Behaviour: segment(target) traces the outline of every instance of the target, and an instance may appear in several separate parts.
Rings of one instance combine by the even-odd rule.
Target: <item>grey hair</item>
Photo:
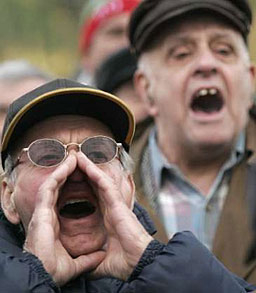
[[[14,168],[15,163],[13,157],[9,154],[8,154],[4,164],[4,170],[3,177],[7,177],[11,182],[15,182],[17,176],[16,172]]]
[[[120,160],[123,167],[125,171],[129,173],[130,174],[132,174],[134,170],[134,164],[133,160],[130,155],[126,152],[126,151],[122,146],[120,153]]]
[[[20,81],[26,79],[42,79],[43,81],[47,82],[53,79],[53,77],[52,77],[27,61],[22,59],[16,59],[18,60],[13,59],[15,60],[7,60],[1,63],[0,64],[0,81],[9,82],[15,82]]]

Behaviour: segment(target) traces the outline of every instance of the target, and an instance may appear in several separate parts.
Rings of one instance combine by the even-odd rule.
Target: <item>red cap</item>
[[[81,32],[79,40],[79,48],[80,52],[84,52],[89,46],[93,37],[94,34],[102,23],[107,20],[115,16],[125,13],[131,13],[134,9],[140,2],[140,0],[112,0],[107,3],[103,5],[95,12],[92,15],[84,24],[81,29]]]

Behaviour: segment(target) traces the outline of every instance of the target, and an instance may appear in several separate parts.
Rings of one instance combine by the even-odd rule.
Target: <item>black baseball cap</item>
[[[119,50],[108,57],[100,66],[96,71],[95,77],[95,81],[97,88],[112,93],[125,83],[133,79],[133,75],[137,68],[137,61],[135,56],[131,53],[130,48],[124,48]]]
[[[134,133],[135,124],[133,115],[125,103],[117,97],[111,94],[68,79],[56,79],[39,87],[32,91],[22,96],[16,100],[9,106],[2,133],[1,148],[1,152],[2,166],[4,167],[5,160],[10,150],[18,139],[30,128],[35,124],[47,118],[52,116],[73,114],[86,116],[94,118],[100,121],[109,127],[117,141],[123,144],[124,147],[128,152]]]
[[[252,21],[252,12],[248,0],[143,0],[132,13],[129,26],[129,37],[132,50],[138,55],[143,51],[145,45],[152,37],[152,33],[161,25],[166,22],[193,11],[206,11],[220,15],[223,18],[233,25],[242,35],[246,41],[249,33]]]

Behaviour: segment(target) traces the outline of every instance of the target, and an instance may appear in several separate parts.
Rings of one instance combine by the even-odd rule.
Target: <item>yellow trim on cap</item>
[[[35,105],[44,100],[53,96],[64,93],[85,93],[94,95],[102,97],[112,101],[119,105],[127,114],[129,121],[129,127],[128,132],[124,141],[128,145],[130,145],[132,139],[134,134],[135,128],[135,122],[133,114],[128,107],[122,100],[115,96],[111,94],[97,89],[78,87],[72,87],[70,88],[63,88],[48,92],[44,94],[39,96],[27,104],[17,112],[6,131],[2,141],[2,151],[5,151],[9,142],[11,136],[16,126],[24,114],[29,110]]]

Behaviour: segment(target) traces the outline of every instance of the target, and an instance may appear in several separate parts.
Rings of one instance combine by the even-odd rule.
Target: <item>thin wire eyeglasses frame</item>
[[[73,142],[66,144],[57,139],[51,138],[46,138],[38,139],[30,143],[28,147],[23,148],[20,152],[20,154],[13,165],[11,169],[13,170],[15,168],[21,163],[20,160],[23,152],[26,152],[28,158],[31,163],[35,166],[41,168],[50,168],[59,166],[60,164],[64,162],[68,155],[68,147],[74,145],[78,147],[78,151],[81,151],[81,147],[84,143],[86,141],[95,138],[102,138],[111,140],[115,144],[116,148],[116,150],[115,154],[111,160],[103,163],[97,163],[97,165],[101,165],[108,164],[114,160],[120,153],[121,149],[123,148],[122,143],[118,143],[112,138],[107,136],[99,135],[97,136],[92,136],[88,137],[85,139],[80,143],[73,143]],[[59,143],[64,147],[64,151],[65,151],[63,159],[57,164],[50,166],[43,166],[35,163],[31,158],[29,154],[29,152],[30,146],[39,141],[43,141],[44,140],[50,140],[55,141]]]

